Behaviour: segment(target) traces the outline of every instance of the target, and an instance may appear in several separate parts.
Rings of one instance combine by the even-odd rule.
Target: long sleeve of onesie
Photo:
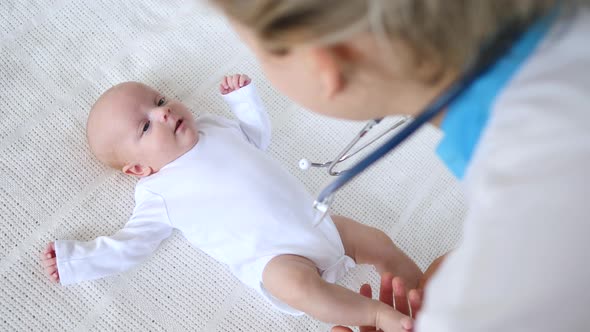
[[[232,112],[238,120],[241,129],[250,142],[260,149],[267,150],[271,137],[271,125],[270,120],[262,102],[256,91],[254,84],[248,85],[223,96],[223,97],[230,106]]]
[[[130,269],[156,250],[160,243],[172,233],[172,227],[169,222],[164,201],[159,195],[144,191],[136,193],[136,206],[132,216],[125,227],[111,236],[102,236],[87,242],[68,240],[60,240],[55,242],[55,247],[58,271],[61,284],[65,285],[105,277]]]

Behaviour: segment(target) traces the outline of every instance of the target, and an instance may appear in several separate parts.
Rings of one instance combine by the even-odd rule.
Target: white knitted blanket
[[[209,112],[230,116],[217,90],[217,83],[225,73],[246,73],[252,76],[267,106],[273,125],[271,152],[315,194],[330,179],[323,170],[300,171],[296,163],[304,157],[321,162],[335,155],[361,127],[361,123],[344,122],[317,116],[302,109],[274,90],[262,75],[259,65],[218,14],[198,1],[165,0],[1,0],[0,7],[0,331],[326,331],[329,327],[308,317],[292,317],[279,313],[253,291],[240,284],[226,268],[192,247],[177,233],[163,243],[155,255],[136,268],[120,275],[67,287],[51,284],[43,273],[38,257],[47,242],[56,239],[91,239],[97,236],[111,234],[124,225],[132,210],[134,180],[100,165],[89,152],[85,138],[85,124],[90,105],[104,90],[121,81],[138,79],[191,106],[194,113]],[[386,231],[424,269],[435,257],[457,244],[465,209],[460,188],[433,153],[441,134],[435,128],[426,127],[385,160],[345,188],[337,197],[335,211]],[[340,283],[354,289],[367,280],[375,286],[379,278],[371,267],[359,266]]]

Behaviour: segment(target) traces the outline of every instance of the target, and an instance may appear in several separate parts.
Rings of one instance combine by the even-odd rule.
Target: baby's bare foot
[[[405,332],[412,331],[413,327],[413,320],[409,317],[395,310],[391,307],[385,304],[384,304],[379,307],[376,317],[376,326],[380,329],[385,332]]]

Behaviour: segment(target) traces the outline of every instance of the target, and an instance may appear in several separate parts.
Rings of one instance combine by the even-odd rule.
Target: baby
[[[102,236],[87,242],[60,240],[49,243],[42,255],[42,262],[51,279],[64,285],[109,276],[129,269],[155,251],[161,242],[177,229],[195,246],[219,261],[227,264],[234,275],[281,310],[291,314],[306,313],[325,322],[349,325],[372,325],[387,331],[401,331],[411,329],[412,321],[381,302],[364,297],[352,291],[334,284],[356,263],[373,264],[379,272],[389,271],[404,278],[413,289],[422,275],[419,269],[383,232],[340,216],[328,217],[317,226],[313,226],[312,198],[303,185],[264,152],[270,141],[270,121],[250,79],[245,75],[232,75],[223,79],[219,89],[238,121],[205,114],[196,120],[187,107],[178,101],[170,100],[149,86],[136,82],[127,82],[114,86],[101,95],[92,108],[87,122],[87,135],[90,148],[99,160],[129,175],[139,177],[135,192],[135,206],[132,216],[123,229],[110,236]]]

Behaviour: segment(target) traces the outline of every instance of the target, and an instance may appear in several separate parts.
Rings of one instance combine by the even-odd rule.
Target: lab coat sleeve
[[[162,241],[171,235],[172,227],[169,222],[165,207],[164,201],[160,196],[147,192],[136,194],[136,206],[132,216],[125,227],[111,236],[101,236],[91,241],[55,240],[55,248],[60,284],[66,285],[83,281],[96,279],[119,273],[129,269],[139,263],[149,255],[154,252]]]
[[[250,84],[237,90],[223,96],[224,100],[229,104],[232,112],[238,120],[240,128],[250,142],[262,150],[266,150],[270,144],[271,134],[271,123],[262,101],[256,91],[254,84]]]

